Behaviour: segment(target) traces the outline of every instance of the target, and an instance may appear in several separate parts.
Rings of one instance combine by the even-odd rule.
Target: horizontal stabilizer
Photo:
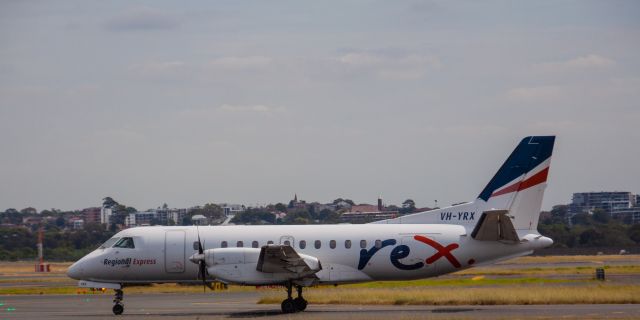
[[[511,219],[508,214],[509,210],[493,210],[489,211],[484,211],[481,216],[471,235],[475,240],[486,241],[504,241],[502,240],[518,242],[519,238],[512,223]]]

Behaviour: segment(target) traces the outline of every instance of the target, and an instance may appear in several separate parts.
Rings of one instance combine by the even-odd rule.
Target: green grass
[[[600,265],[598,266],[559,267],[543,267],[521,268],[494,267],[474,268],[469,269],[452,274],[453,275],[494,275],[498,276],[511,275],[532,275],[541,276],[556,275],[579,274],[585,275],[590,274],[594,274],[596,268],[604,268],[608,274],[640,274],[640,265],[617,265],[613,266],[605,265]]]
[[[88,288],[79,288],[75,286],[62,286],[58,287],[6,287],[0,288],[0,295],[28,295],[51,294],[109,294],[113,294],[113,290],[106,290],[103,292],[99,290],[92,290]],[[128,294],[147,293],[203,293],[203,287],[198,285],[190,285],[186,286],[177,284],[170,283],[168,284],[156,284],[141,286],[126,286],[125,289]],[[227,292],[250,291],[255,291],[254,287],[230,286],[225,290],[216,290],[216,292]],[[206,292],[212,292],[208,288]]]
[[[10,287],[6,288],[0,288],[0,295],[21,295],[56,294],[78,294],[82,293],[81,289],[74,287],[29,287],[25,288],[17,287]]]
[[[385,281],[356,284],[344,285],[341,287],[352,288],[397,288],[420,287],[443,286],[495,286],[533,284],[553,284],[577,282],[577,280],[559,279],[531,278],[495,278],[476,277],[472,278],[441,278],[427,279],[408,281]]]
[[[520,305],[537,304],[619,304],[640,303],[640,286],[602,285],[576,286],[539,286],[517,286],[498,288],[493,287],[475,288],[457,288],[453,289],[429,288],[324,288],[308,290],[304,297],[312,304],[344,304],[367,305],[505,305],[516,304]],[[281,303],[283,294],[276,293],[265,293],[258,303],[266,304]]]

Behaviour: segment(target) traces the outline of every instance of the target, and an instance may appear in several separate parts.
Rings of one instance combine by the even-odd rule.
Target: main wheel
[[[307,301],[301,297],[298,297],[293,300],[293,302],[295,307],[297,311],[303,311],[306,309],[307,305]]]
[[[119,315],[123,313],[124,309],[123,305],[122,305],[118,303],[113,306],[112,310],[115,315]]]
[[[296,308],[292,299],[284,299],[281,305],[282,312],[285,313],[292,313],[296,312]]]

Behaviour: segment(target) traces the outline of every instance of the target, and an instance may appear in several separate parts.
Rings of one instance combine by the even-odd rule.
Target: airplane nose
[[[82,275],[84,270],[83,271],[82,263],[81,261],[77,261],[68,268],[67,272],[67,276],[73,279],[80,280],[81,280]]]

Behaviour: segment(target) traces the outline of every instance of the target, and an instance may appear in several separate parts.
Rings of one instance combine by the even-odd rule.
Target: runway
[[[281,314],[279,305],[256,305],[260,293],[246,292],[230,292],[225,293],[191,294],[125,294],[125,311],[121,318],[203,319],[247,318],[290,319],[395,319],[534,319],[611,319],[622,318],[627,319],[640,318],[640,305],[540,305],[508,306],[382,306],[360,305],[310,305],[305,312],[285,315]],[[0,319],[112,319],[116,317],[111,313],[112,295],[40,295],[0,296]]]

